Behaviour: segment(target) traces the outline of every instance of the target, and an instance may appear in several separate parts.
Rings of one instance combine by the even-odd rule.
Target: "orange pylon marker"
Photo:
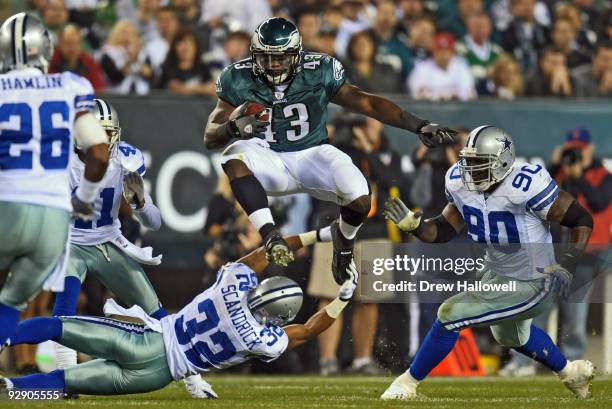
[[[471,329],[468,328],[460,332],[456,345],[453,349],[442,362],[432,370],[429,376],[454,376],[459,377],[484,376],[485,372],[480,361],[480,353],[476,343]]]

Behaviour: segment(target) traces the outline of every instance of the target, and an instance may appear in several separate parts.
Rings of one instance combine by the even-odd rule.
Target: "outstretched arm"
[[[450,241],[463,227],[465,223],[462,216],[456,207],[452,203],[448,203],[439,216],[421,221],[421,212],[413,213],[399,198],[387,199],[383,215],[397,225],[400,230],[411,233],[418,237],[421,241],[429,243],[444,243]]]
[[[358,282],[358,273],[354,263],[351,263],[349,270],[348,268],[349,277],[340,288],[337,297],[330,303],[311,317],[305,324],[295,324],[284,327],[284,329],[289,338],[289,343],[287,349],[291,349],[301,345],[311,339],[316,337],[330,327],[346,306],[352,297]]]
[[[430,122],[404,110],[396,104],[384,97],[368,93],[353,85],[344,83],[331,101],[348,109],[376,119],[386,124],[406,130],[418,134],[422,142],[427,146],[431,147],[438,143],[454,141],[455,131]]]
[[[298,235],[285,237],[285,239],[290,247],[294,251],[314,244],[317,242],[324,242],[332,240],[329,231],[329,227],[326,227],[317,231],[312,231]],[[269,263],[266,256],[266,250],[263,245],[237,261],[237,262],[244,264],[254,271],[258,275],[262,273],[267,267]]]

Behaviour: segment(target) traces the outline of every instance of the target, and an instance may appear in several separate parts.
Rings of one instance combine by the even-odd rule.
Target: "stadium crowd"
[[[485,96],[507,99],[522,97],[612,97],[612,1],[602,0],[232,0],[30,0],[28,5],[52,30],[58,45],[51,67],[52,71],[74,71],[88,78],[99,92],[147,94],[152,89],[167,89],[178,94],[212,96],[215,92],[214,81],[224,66],[249,56],[250,35],[258,23],[273,15],[295,20],[303,37],[303,49],[332,55],[343,61],[352,82],[371,92],[405,93],[416,99],[435,100],[468,100]],[[23,11],[23,1],[11,0],[13,11]]]

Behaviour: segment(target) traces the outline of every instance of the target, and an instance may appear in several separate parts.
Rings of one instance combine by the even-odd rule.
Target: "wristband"
[[[92,182],[83,177],[80,182],[76,190],[75,194],[78,199],[85,203],[93,203],[97,197],[99,192],[100,182]]]
[[[348,301],[344,301],[338,298],[336,298],[325,307],[326,312],[328,316],[334,319],[336,319],[342,312],[348,303]]]

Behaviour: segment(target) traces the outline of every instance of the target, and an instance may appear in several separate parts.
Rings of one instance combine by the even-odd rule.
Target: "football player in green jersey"
[[[293,259],[293,254],[276,227],[268,206],[267,195],[276,196],[302,192],[306,192],[319,199],[334,202],[341,206],[340,218],[332,224],[332,236],[334,247],[332,270],[336,282],[340,284],[346,280],[348,268],[353,258],[353,243],[358,230],[369,213],[371,200],[368,182],[348,156],[329,144],[326,128],[327,105],[332,102],[390,125],[416,133],[427,146],[452,141],[455,132],[409,113],[387,99],[364,91],[346,82],[344,68],[339,61],[328,55],[302,52],[300,35],[295,25],[284,18],[271,18],[260,24],[252,37],[251,57],[226,67],[217,81],[218,104],[209,117],[204,136],[205,145],[210,149],[225,147],[231,140],[237,139],[223,151],[222,166],[230,181],[234,195],[262,236],[270,261],[284,266]],[[263,121],[261,115],[247,111],[247,101],[265,105],[270,119]]]

